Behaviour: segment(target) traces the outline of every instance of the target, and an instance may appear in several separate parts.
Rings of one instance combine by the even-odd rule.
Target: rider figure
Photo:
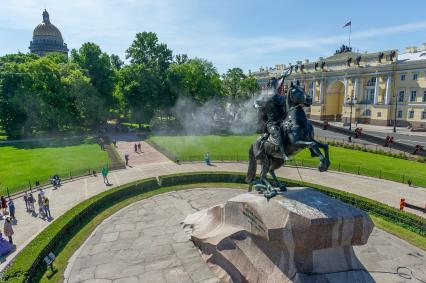
[[[277,142],[283,155],[283,160],[288,161],[289,159],[285,151],[283,133],[281,127],[282,122],[286,116],[284,96],[285,90],[284,84],[278,85],[278,80],[274,78],[270,81],[274,89],[274,95],[267,100],[264,109],[265,115],[263,115],[265,122],[264,126],[262,140],[267,140],[270,134]]]

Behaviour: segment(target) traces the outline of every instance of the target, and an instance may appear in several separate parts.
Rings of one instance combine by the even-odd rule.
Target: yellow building
[[[426,128],[426,43],[422,48],[408,47],[403,54],[395,50],[390,50],[373,53],[363,53],[353,52],[348,46],[342,46],[334,55],[327,58],[320,57],[316,62],[299,61],[294,66],[294,71],[286,82],[299,80],[304,87],[306,92],[312,96],[314,103],[308,111],[310,119],[349,122],[352,103],[352,122],[365,123],[377,125],[393,125],[395,120],[397,126],[405,126],[409,125],[415,128]],[[270,78],[279,76],[285,70],[286,65],[276,65],[275,68],[266,68],[252,73],[257,79],[259,84],[265,89]]]

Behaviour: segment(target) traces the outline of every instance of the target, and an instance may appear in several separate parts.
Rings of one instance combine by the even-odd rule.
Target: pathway
[[[45,193],[49,197],[51,210],[53,217],[58,217],[82,201],[110,188],[144,178],[175,173],[198,171],[223,171],[246,172],[247,163],[219,163],[209,167],[202,163],[192,163],[177,165],[169,160],[149,145],[142,142],[142,154],[133,153],[132,146],[135,140],[130,140],[117,143],[119,154],[130,153],[130,168],[121,170],[112,171],[108,177],[113,186],[105,186],[101,176],[83,178],[63,184],[58,190],[46,189]],[[395,207],[399,207],[399,199],[404,196],[407,202],[423,206],[426,201],[426,188],[411,188],[406,185],[390,181],[338,172],[331,172],[321,173],[316,170],[305,168],[281,168],[278,172],[279,176],[297,180],[302,176],[304,181],[332,187],[377,200]],[[50,223],[25,212],[25,206],[22,199],[16,199],[15,204],[17,211],[18,224],[14,226],[15,233],[14,240],[17,250],[5,258],[1,258],[0,270],[4,269],[11,259],[41,231]],[[423,213],[416,212],[420,215]]]
[[[197,249],[182,229],[181,223],[186,216],[198,210],[210,207],[224,202],[228,199],[242,193],[242,190],[217,188],[199,188],[183,191],[176,191],[159,195],[136,203],[121,210],[100,224],[88,239],[72,257],[65,273],[65,282],[71,283],[78,282],[142,282],[196,282],[211,283],[220,281],[201,257]],[[378,229],[374,229],[366,245],[353,247],[358,258],[367,270],[395,272],[398,266],[408,267],[416,277],[426,281],[426,253],[387,233]],[[394,274],[375,273],[371,272],[374,282],[380,282],[393,283],[402,282],[402,278]]]

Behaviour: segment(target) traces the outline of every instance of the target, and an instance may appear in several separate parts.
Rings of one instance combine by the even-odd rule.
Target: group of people
[[[12,237],[14,233],[12,225],[12,221],[16,220],[15,215],[15,206],[13,201],[11,197],[7,202],[6,197],[2,196],[0,198],[1,207],[2,211],[1,215],[0,215],[2,219],[5,219],[3,230],[5,236],[8,237],[9,244],[13,244],[13,240]],[[4,246],[4,244],[2,244],[3,239],[3,235],[1,231],[0,232],[0,246]],[[0,250],[2,249],[1,247]]]
[[[39,191],[37,195],[37,199],[39,215],[42,219],[46,219],[49,220],[52,218],[50,210],[50,202],[47,196],[45,196],[43,189],[39,189]],[[37,213],[35,211],[35,206],[36,200],[34,197],[32,192],[29,193],[29,195],[26,191],[23,196],[26,207],[27,212],[33,213]]]

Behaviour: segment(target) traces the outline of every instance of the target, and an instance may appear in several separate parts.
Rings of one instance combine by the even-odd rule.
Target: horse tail
[[[248,169],[246,177],[246,182],[249,183],[250,183],[255,179],[256,175],[257,165],[256,158],[255,158],[253,145],[252,144],[249,150],[249,162]]]

